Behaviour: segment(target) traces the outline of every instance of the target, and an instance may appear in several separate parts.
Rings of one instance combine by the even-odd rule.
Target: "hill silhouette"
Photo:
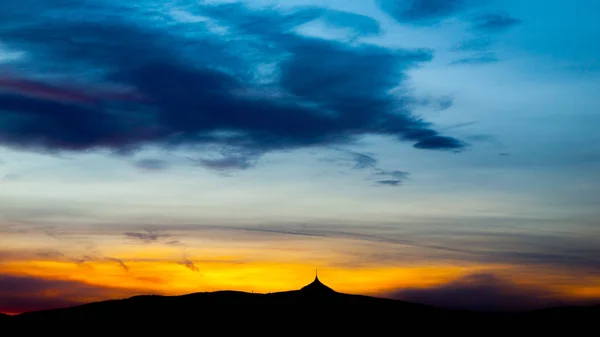
[[[568,307],[517,313],[488,313],[445,309],[390,299],[340,293],[326,286],[316,277],[313,282],[298,290],[261,294],[233,291],[204,292],[178,296],[143,295],[120,300],[110,300],[67,308],[29,312],[9,317],[0,318],[0,323],[5,328],[18,328],[20,332],[42,326],[47,331],[61,330],[84,322],[87,326],[121,328],[126,327],[149,328],[148,324],[154,327],[178,327],[182,324],[198,324],[207,329],[217,328],[232,331],[277,331],[279,326],[296,329],[315,328],[323,331],[354,332],[358,329],[367,329],[371,332],[414,328],[424,331],[440,331],[481,332],[478,327],[493,328],[493,332],[530,329],[554,331],[558,328],[567,328],[571,331],[597,322],[600,317],[600,307]]]

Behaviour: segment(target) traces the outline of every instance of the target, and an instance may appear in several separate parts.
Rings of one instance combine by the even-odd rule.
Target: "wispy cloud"
[[[354,152],[349,152],[355,162],[354,168],[356,169],[360,169],[375,168],[377,164],[377,159],[376,159],[372,156],[364,153]]]
[[[227,156],[220,158],[204,158],[196,159],[188,158],[191,160],[197,165],[213,170],[217,171],[221,171],[242,170],[250,168],[254,165],[253,161],[253,157],[241,155],[233,156]]]
[[[79,267],[93,270],[94,268],[93,266],[87,263],[88,261],[92,260],[92,258],[87,256],[82,257],[84,258],[71,258],[69,259]]]
[[[169,162],[165,161],[166,160],[154,159],[141,159],[143,160],[139,160],[134,163],[135,166],[141,169],[152,171],[162,171],[168,169],[170,166]]]
[[[453,51],[473,51],[480,52],[489,50],[492,44],[492,40],[486,36],[484,37],[479,37],[462,41],[457,44],[450,49]]]
[[[125,232],[124,235],[128,238],[139,240],[145,243],[150,243],[155,242],[160,239],[162,238],[166,238],[170,237],[168,234],[158,233],[154,231],[150,230],[146,230],[145,232]]]
[[[505,31],[509,29],[522,23],[522,21],[507,14],[501,13],[495,13],[493,14],[488,14],[481,16],[477,17],[474,21],[473,26],[476,30],[488,33],[496,33]]]
[[[177,263],[181,265],[182,265],[191,270],[195,272],[199,272],[199,268],[194,264],[194,262],[188,259],[186,259]]]
[[[558,247],[570,247],[580,241],[573,241],[560,235],[545,235],[538,233],[515,232],[505,228],[503,232],[483,230],[469,232],[453,230],[438,230],[433,233],[429,233],[416,229],[408,231],[384,227],[372,226],[368,229],[339,225],[331,226],[281,225],[276,227],[272,226],[188,226],[180,230],[201,232],[206,230],[225,233],[235,231],[263,233],[273,236],[297,236],[309,239],[313,237],[350,239],[365,243],[383,244],[414,249],[420,257],[431,256],[446,260],[492,264],[510,263],[516,266],[530,266],[560,268],[572,270],[593,275],[600,274],[598,252],[590,247],[576,251],[571,249],[549,250],[547,246]],[[391,252],[384,249],[378,253],[375,260],[367,261],[371,263],[383,263],[387,261],[397,261],[407,251],[394,248]],[[359,252],[351,259],[363,264],[366,252]],[[507,248],[506,242],[510,242],[517,247]]]
[[[397,186],[401,185],[402,181],[398,180],[381,180],[376,182],[381,185],[393,186]]]
[[[359,35],[370,36],[381,34],[382,30],[378,21],[370,17],[360,14],[342,11],[329,10],[324,12],[321,18],[328,24],[336,27],[349,29]]]
[[[400,22],[405,23],[409,23],[428,24],[435,23],[445,18],[456,14],[466,9],[483,4],[486,0],[407,0],[403,1],[391,0],[376,0],[381,9]]]
[[[398,170],[385,170],[379,167],[378,166],[378,160],[374,156],[370,154],[351,151],[345,151],[345,153],[349,154],[354,164],[353,168],[357,170],[370,170],[373,176],[377,178],[388,177],[393,179],[387,179],[378,181],[378,183],[382,185],[395,186],[399,186],[404,180],[408,178],[409,173]]]
[[[450,63],[452,65],[481,65],[485,64],[496,63],[500,61],[496,55],[490,53],[487,53],[483,54],[474,56],[466,57],[456,60]]]
[[[129,267],[125,264],[123,260],[117,258],[113,258],[107,257],[109,258],[105,258],[109,261],[111,261],[119,264],[120,267],[126,272],[130,271],[129,270]]]
[[[183,243],[179,240],[173,240],[165,242],[165,245],[176,246],[183,245]]]
[[[56,259],[63,258],[64,256],[64,254],[60,252],[56,251],[53,251],[49,250],[51,251],[43,251],[37,252],[37,256],[44,258],[52,259]]]

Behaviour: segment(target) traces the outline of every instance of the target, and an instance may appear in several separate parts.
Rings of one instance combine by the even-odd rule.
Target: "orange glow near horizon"
[[[238,264],[230,261],[198,263],[198,271],[190,270],[184,266],[170,262],[129,262],[127,271],[115,263],[106,261],[90,262],[82,265],[66,262],[32,260],[4,262],[0,267],[0,274],[18,276],[34,277],[46,280],[58,280],[71,281],[106,289],[98,294],[90,293],[73,294],[72,300],[78,303],[84,303],[109,299],[122,298],[142,294],[179,295],[196,292],[227,290],[264,293],[298,289],[311,282],[314,277],[314,268],[300,263],[285,263],[257,262]],[[351,269],[323,267],[319,269],[319,275],[321,280],[339,292],[379,296],[395,289],[424,289],[438,287],[470,274],[488,272],[488,271],[513,273],[513,282],[543,286],[543,276],[538,280],[527,279],[526,275],[519,275],[517,270],[508,266],[472,266],[468,268],[449,265],[430,265],[424,266],[355,268]],[[589,282],[582,280],[580,285],[552,289],[560,291],[566,296],[574,298],[600,298],[600,287]],[[42,293],[31,294],[32,296],[52,298],[61,295],[61,289],[54,290],[50,289]],[[18,310],[4,313],[19,314]]]
[[[538,267],[533,268],[507,264],[479,263],[458,258],[445,260],[427,258],[427,252],[414,247],[396,246],[344,239],[283,238],[279,243],[268,237],[269,242],[254,241],[253,235],[233,239],[229,237],[186,237],[186,247],[161,243],[144,244],[123,242],[122,236],[93,236],[94,248],[78,248],[66,241],[57,240],[42,236],[14,233],[0,238],[0,245],[6,253],[0,263],[0,280],[12,277],[12,284],[20,293],[12,294],[6,285],[0,288],[0,295],[30,303],[19,308],[0,305],[0,312],[15,314],[20,312],[72,305],[144,294],[179,295],[190,293],[226,290],[265,293],[299,289],[313,280],[315,268],[319,268],[319,277],[327,285],[340,292],[384,297],[400,289],[433,289],[445,286],[470,275],[497,275],[510,282],[512,286],[549,291],[565,299],[600,299],[600,279],[584,273],[579,275],[562,270]],[[420,260],[405,259],[390,263],[373,258],[368,254],[396,254],[400,256],[422,256]]]
[[[314,267],[296,263],[263,263],[257,262],[240,265],[226,261],[205,263],[197,266],[203,270],[195,272],[173,262],[138,262],[128,263],[129,271],[126,272],[116,264],[111,262],[91,262],[82,267],[68,262],[38,261],[5,262],[1,270],[3,274],[16,275],[75,281],[98,286],[117,285],[119,289],[138,290],[169,295],[203,291],[233,290],[263,293],[297,289],[312,281],[315,271]],[[320,268],[319,273],[322,279],[339,291],[353,293],[374,293],[381,290],[391,288],[398,284],[408,287],[429,286],[442,284],[464,274],[464,268],[448,266],[391,268],[387,267],[349,270],[334,268]]]

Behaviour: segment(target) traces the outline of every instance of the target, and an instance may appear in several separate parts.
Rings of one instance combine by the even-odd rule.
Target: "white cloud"
[[[25,53],[21,51],[15,51],[10,49],[6,46],[1,43],[0,44],[0,64],[5,63],[10,63],[21,59],[25,57]]]

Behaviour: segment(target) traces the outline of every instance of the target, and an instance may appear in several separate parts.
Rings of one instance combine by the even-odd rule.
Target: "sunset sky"
[[[15,313],[149,293],[175,295],[201,291],[232,290],[271,292],[299,288],[312,281],[317,267],[321,281],[338,291],[379,296],[444,306],[483,309],[525,309],[561,303],[600,303],[600,131],[600,51],[597,0],[248,0],[244,1],[154,0],[4,0],[0,2],[0,312]]]

